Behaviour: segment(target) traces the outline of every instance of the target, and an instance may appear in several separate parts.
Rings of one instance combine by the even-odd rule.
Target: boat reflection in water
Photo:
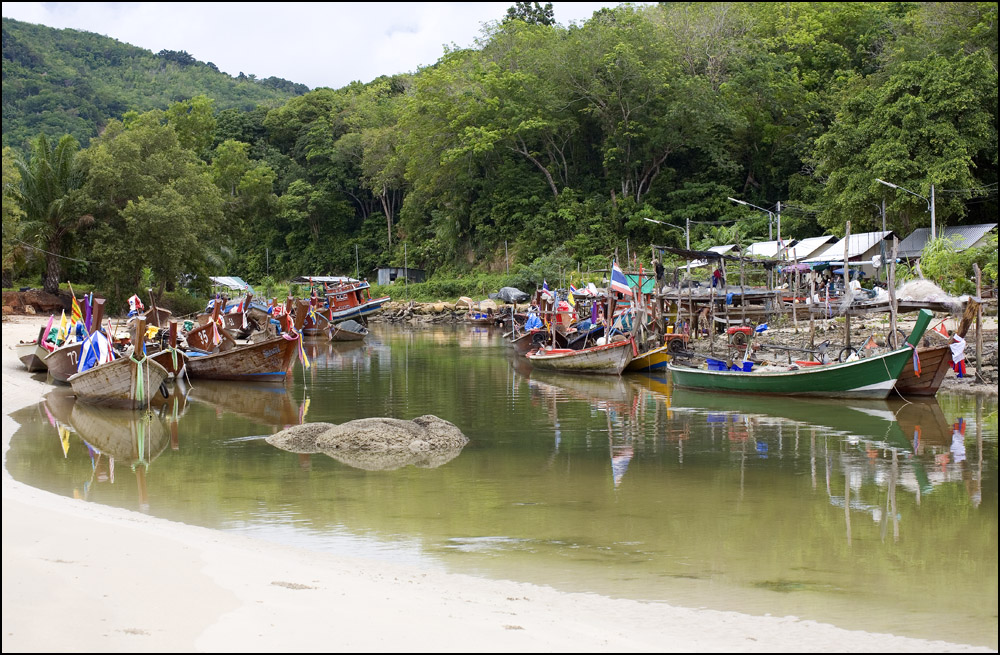
[[[69,424],[86,445],[91,458],[93,475],[90,481],[84,485],[84,499],[89,493],[90,487],[94,482],[114,484],[116,469],[126,464],[135,474],[139,497],[139,509],[144,512],[149,511],[149,500],[146,477],[150,465],[170,444],[169,432],[161,419],[154,413],[102,407],[76,401],[72,407]]]
[[[272,427],[276,431],[303,422],[302,410],[307,408],[306,402],[301,406],[294,402],[288,389],[283,386],[269,386],[227,381],[198,380],[191,388],[188,394],[188,400],[208,405],[214,408],[217,416],[227,413],[234,414],[258,423]]]

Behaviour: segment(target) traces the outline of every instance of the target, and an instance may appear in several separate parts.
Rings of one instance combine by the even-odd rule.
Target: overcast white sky
[[[513,2],[294,3],[246,2],[237,3],[103,2],[2,2],[2,16],[57,28],[72,28],[101,34],[155,52],[163,49],[185,51],[200,61],[212,62],[221,70],[235,77],[241,72],[263,78],[275,76],[315,88],[321,86],[339,88],[353,81],[369,82],[380,75],[414,72],[420,67],[432,64],[442,56],[445,45],[471,46],[485,22],[502,19]],[[555,20],[563,25],[586,20],[601,6],[617,6],[619,2],[553,2]]]

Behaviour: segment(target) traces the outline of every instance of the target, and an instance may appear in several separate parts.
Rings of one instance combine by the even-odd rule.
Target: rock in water
[[[280,449],[295,453],[308,454],[321,452],[317,445],[317,438],[331,428],[335,428],[337,424],[317,422],[315,423],[308,423],[287,428],[266,438],[268,443]]]

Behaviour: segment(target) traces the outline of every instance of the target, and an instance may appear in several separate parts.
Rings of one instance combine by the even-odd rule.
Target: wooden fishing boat
[[[359,319],[382,311],[383,305],[392,299],[388,296],[372,298],[370,292],[370,284],[366,281],[353,281],[325,287],[328,306],[327,318],[333,323],[349,319]]]
[[[38,372],[46,370],[45,358],[50,352],[36,342],[27,342],[16,344],[15,349],[18,359],[22,362],[29,372]]]
[[[895,385],[896,390],[905,395],[920,396],[935,396],[947,373],[951,369],[953,360],[949,344],[935,346],[924,346],[917,349],[921,372],[919,376],[915,372],[912,359],[907,361]],[[959,336],[964,338],[975,317],[980,304],[977,300],[970,299],[966,304],[962,319],[956,331]]]
[[[44,362],[52,379],[57,383],[68,384],[68,379],[78,371],[79,357],[84,342],[79,342],[62,346],[49,353]],[[93,330],[99,329],[103,319],[103,309],[105,301],[102,297],[95,300],[92,321]]]
[[[634,356],[634,343],[630,338],[608,344],[592,346],[578,350],[558,348],[537,350],[529,353],[525,356],[536,368],[583,373],[620,375]]]
[[[168,340],[160,349],[153,352],[147,352],[147,356],[151,358],[166,369],[170,378],[176,377],[185,367],[187,360],[187,356],[185,352],[177,347],[178,322],[172,319],[169,324]]]
[[[98,365],[85,371],[74,374],[67,379],[80,401],[104,406],[131,409],[143,409],[148,406],[152,396],[157,393],[167,377],[167,371],[159,364],[148,358],[122,357],[113,361]]]
[[[336,324],[331,324],[328,329],[329,339],[332,341],[363,341],[369,332],[367,328],[351,320]]]
[[[664,345],[649,350],[636,356],[626,368],[626,372],[638,372],[665,371],[667,364],[677,352],[681,352],[684,348],[686,340],[685,335],[671,334],[666,336]]]
[[[235,380],[265,382],[283,382],[295,355],[300,336],[296,335],[285,335],[253,344],[238,346],[224,352],[200,355],[189,350],[186,366],[188,375],[193,379]]]
[[[636,356],[625,369],[630,372],[644,372],[665,369],[668,362],[672,359],[672,354],[668,346],[664,345],[647,351]]]
[[[84,342],[78,342],[57,348],[46,356],[44,363],[52,379],[56,382],[63,384],[68,384],[68,379],[77,372],[80,352]]]
[[[907,341],[908,346],[885,354],[849,362],[779,371],[754,371],[706,370],[668,363],[668,367],[675,387],[708,391],[779,395],[810,396],[830,398],[854,398],[885,399],[892,390],[907,360],[912,358],[914,349],[925,331],[933,314],[923,309],[918,316],[916,324]]]

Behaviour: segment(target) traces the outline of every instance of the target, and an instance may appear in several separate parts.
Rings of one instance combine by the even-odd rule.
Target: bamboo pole
[[[895,281],[896,261],[898,254],[898,237],[894,236],[893,239],[892,254],[888,274],[888,290],[890,303],[890,335],[895,335],[897,327],[897,303],[895,293]]]
[[[809,328],[810,350],[810,361],[813,361],[814,355],[812,351],[815,349],[815,325],[814,318],[815,300],[817,299],[815,287],[815,273],[810,270],[809,283],[809,291],[810,295],[809,300]]]
[[[795,269],[794,278],[794,288],[792,308],[793,312],[794,333],[798,334],[798,322],[797,318],[798,298],[800,292],[801,280],[801,273],[798,268],[798,261],[794,248],[793,251],[793,261]]]
[[[984,382],[984,378],[982,374],[983,362],[982,313],[982,303],[979,302],[976,312],[976,382],[980,383]],[[976,295],[977,299],[982,298],[982,294],[981,271],[977,263],[973,264],[976,281]]]
[[[843,264],[844,286],[844,295],[847,299],[850,292],[848,259],[849,249],[849,242],[851,225],[850,221],[846,221],[846,226],[844,244],[844,259]],[[850,306],[848,303],[848,307],[845,313],[845,347],[851,348],[851,339],[850,330],[851,318],[849,310]]]
[[[740,269],[741,308],[741,321],[744,326],[746,323],[746,309],[745,286],[745,277],[744,258],[741,250],[739,259]]]

